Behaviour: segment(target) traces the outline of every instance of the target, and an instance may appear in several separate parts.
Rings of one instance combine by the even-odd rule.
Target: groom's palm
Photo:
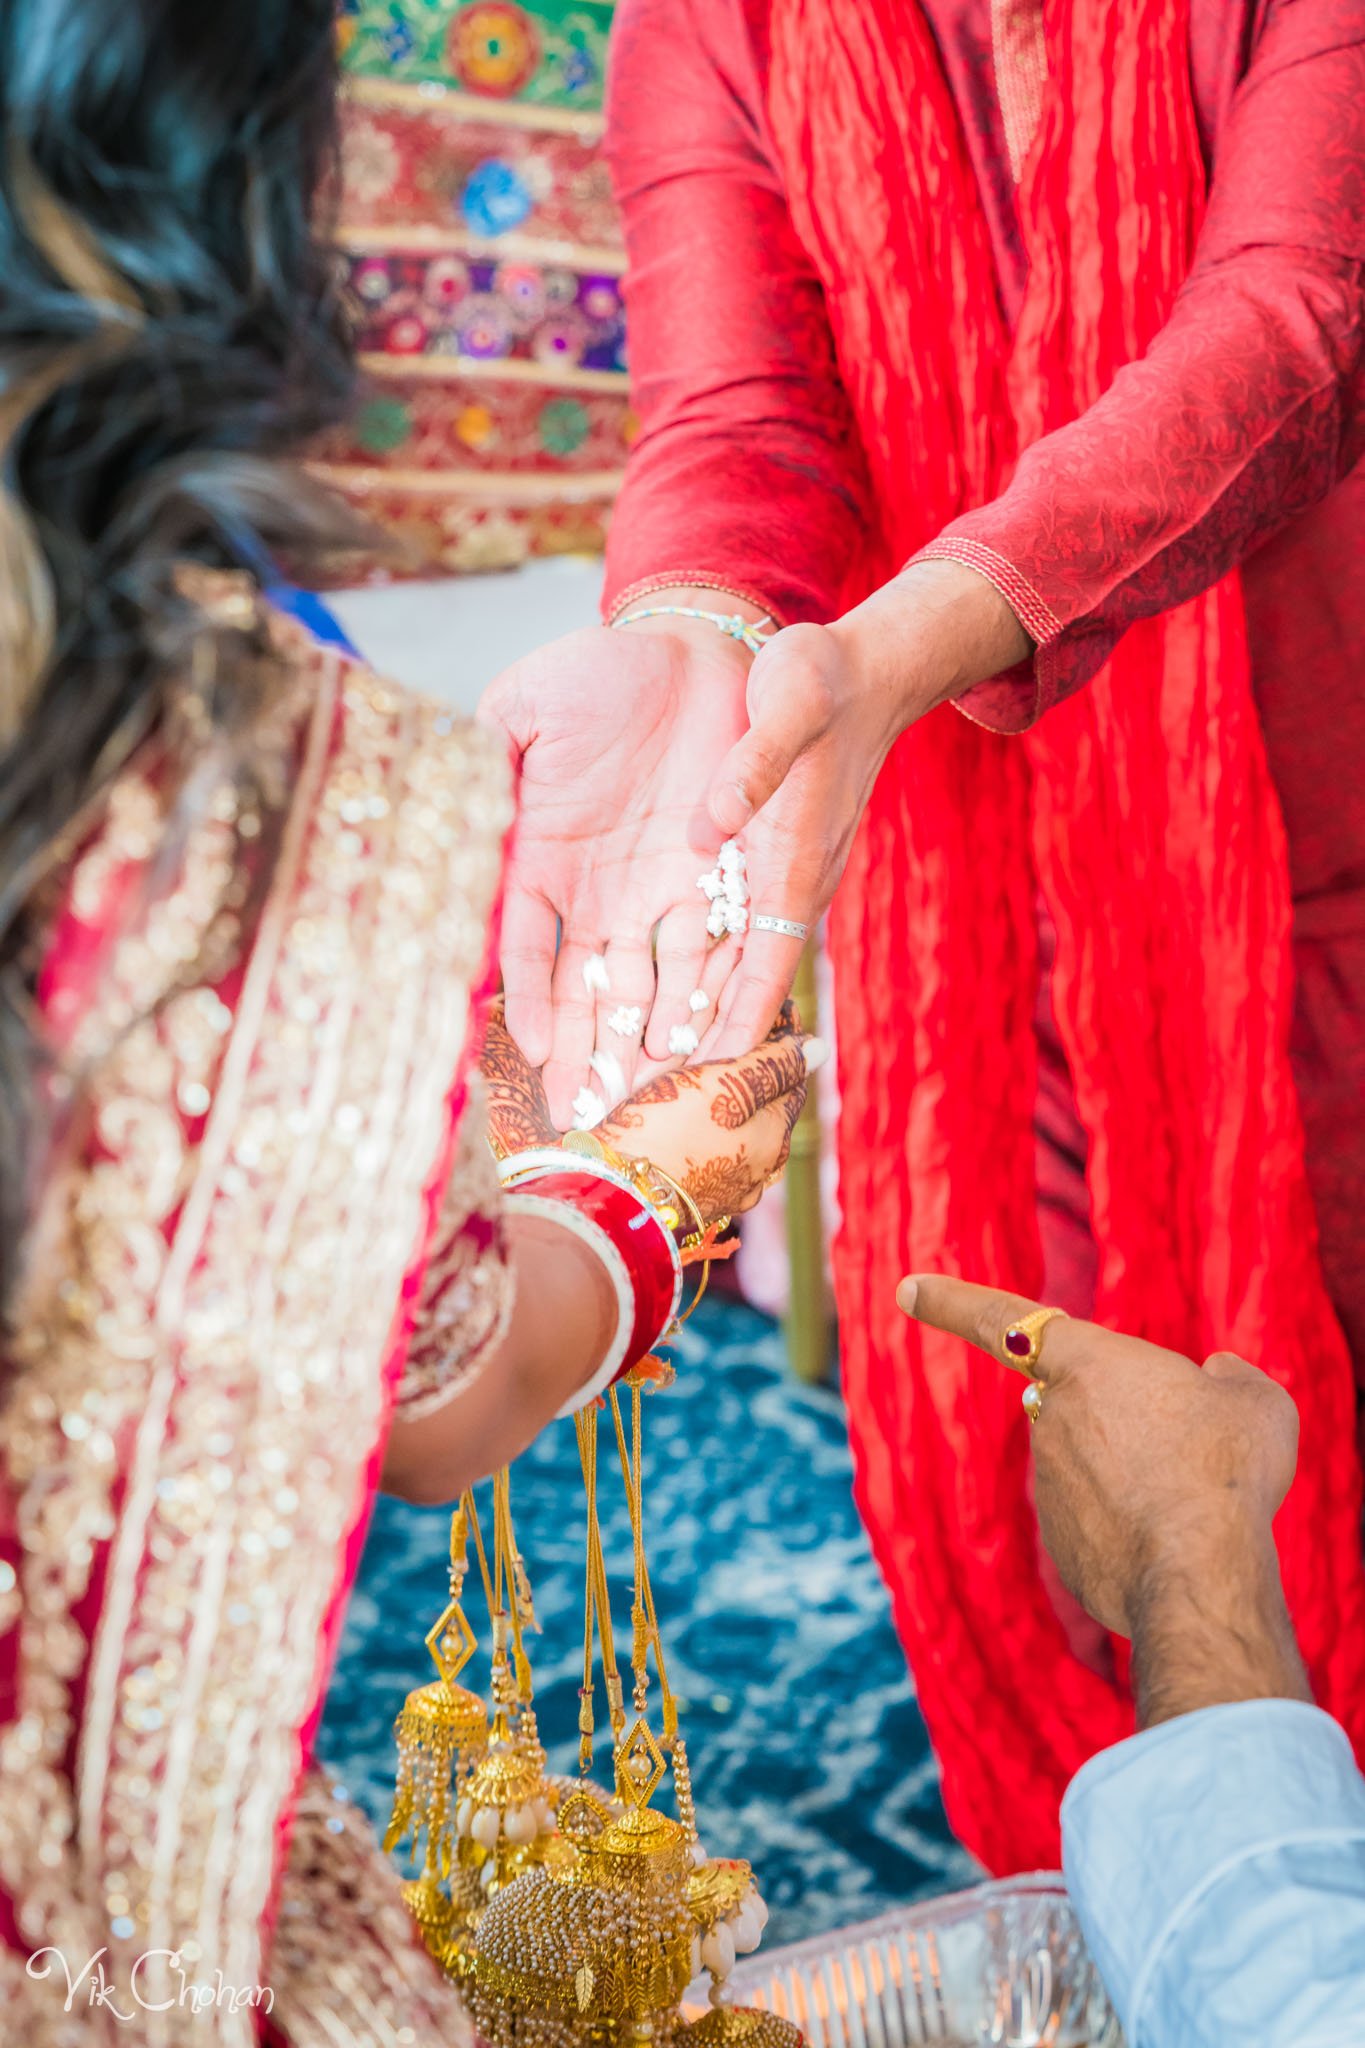
[[[550,1107],[560,1128],[566,1126],[596,1043],[622,1060],[629,1086],[635,1048],[617,1035],[602,1038],[605,1016],[620,1002],[654,1012],[650,1050],[665,1051],[671,1025],[688,1022],[687,995],[697,985],[706,951],[706,904],[696,878],[714,857],[721,835],[706,814],[705,799],[716,767],[745,726],[745,658],[717,636],[715,647],[672,633],[588,628],[535,651],[502,673],[485,699],[482,715],[507,733],[522,761],[519,816],[509,871],[501,950],[509,1029],[533,1065],[545,1064]],[[585,987],[582,968],[589,955],[606,951],[611,974],[609,999]],[[661,921],[657,1008],[650,934]],[[556,959],[556,918],[563,928]]]

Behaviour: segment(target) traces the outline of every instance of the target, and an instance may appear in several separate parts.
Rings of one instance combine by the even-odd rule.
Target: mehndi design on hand
[[[501,1156],[558,1142],[559,1135],[553,1123],[541,1072],[531,1067],[506,1028],[500,997],[490,1012],[481,1063],[487,1090],[489,1132],[495,1149]]]

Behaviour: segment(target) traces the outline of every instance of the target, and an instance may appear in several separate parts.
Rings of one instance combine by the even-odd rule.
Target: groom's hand
[[[706,934],[707,900],[696,885],[725,838],[742,834],[748,865],[750,911],[814,925],[832,896],[876,776],[896,735],[947,696],[1022,659],[1032,645],[994,586],[950,561],[917,564],[830,629],[801,625],[783,632],[755,659],[708,621],[656,616],[613,630],[587,628],[524,657],[494,683],[480,714],[507,734],[521,762],[520,813],[511,861],[501,944],[508,1026],[533,1066],[543,1065],[553,1121],[566,1129],[595,1051],[618,1085],[596,1076],[595,1092],[619,1099],[634,1082],[642,1043],[650,1064],[670,1063],[676,1030],[697,1030],[704,1058],[740,1056],[763,1038],[791,986],[801,942],[761,932],[711,947]],[[677,589],[651,595],[638,610],[674,605],[759,616],[716,591]],[[605,954],[606,989],[589,987],[583,970],[594,955]]]
[[[813,927],[834,894],[875,781],[895,740],[907,727],[955,693],[1026,658],[1033,647],[1007,603],[985,578],[948,560],[915,564],[831,627],[801,624],[780,633],[755,659],[747,686],[748,729],[720,764],[709,794],[710,814],[724,835],[743,834],[753,914],[767,914]],[[739,967],[729,980],[705,1052],[710,1057],[736,1056],[759,1039],[794,978],[802,942],[750,927]]]
[[[713,1003],[736,956],[732,945],[708,949],[708,904],[696,881],[714,862],[723,834],[705,807],[714,771],[744,729],[748,652],[708,623],[658,618],[616,630],[589,627],[518,660],[493,683],[479,714],[507,734],[520,761],[519,817],[510,861],[501,946],[507,1025],[533,1067],[543,1066],[551,1115],[560,1130],[572,1123],[574,1096],[586,1083],[603,1092],[588,1066],[595,1049],[617,1062],[628,1093],[643,1049],[652,1061],[668,1061],[673,1028],[696,1024],[688,999],[703,985]],[[711,592],[671,592],[647,603],[690,602],[710,610],[734,610],[733,601]],[[594,991],[584,981],[585,963],[603,953],[610,987]],[[631,1018],[638,1011],[638,1032],[613,1029]],[[657,926],[657,973],[650,942]]]

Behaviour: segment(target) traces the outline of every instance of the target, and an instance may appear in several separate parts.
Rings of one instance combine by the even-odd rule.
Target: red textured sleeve
[[[1271,10],[1224,129],[1195,263],[1169,319],[1144,358],[1125,369],[1104,396],[1074,423],[1041,439],[1023,456],[1011,486],[993,503],[952,523],[925,553],[962,560],[997,584],[1040,647],[1033,678],[985,683],[965,700],[973,715],[1003,730],[1019,729],[1095,673],[1128,625],[1206,589],[1281,525],[1325,496],[1365,455],[1365,11],[1357,0],[1283,0]]]
[[[623,217],[629,265],[626,293],[632,387],[641,426],[610,532],[604,605],[608,615],[643,584],[709,582],[756,597],[784,622],[835,616],[870,513],[861,452],[838,374],[821,288],[795,234],[766,139],[758,49],[762,11],[739,0],[621,0],[614,22],[608,97],[607,156]]]

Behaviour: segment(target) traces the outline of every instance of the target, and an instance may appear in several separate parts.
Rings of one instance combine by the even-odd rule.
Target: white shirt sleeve
[[[1297,1702],[1270,1700],[1218,1706],[1172,1720],[1100,1754],[1077,1774],[1062,1806],[1064,1862],[1068,1885],[1090,1947],[1134,2048],[1365,2048],[1365,1785],[1340,1726],[1319,1710]]]

